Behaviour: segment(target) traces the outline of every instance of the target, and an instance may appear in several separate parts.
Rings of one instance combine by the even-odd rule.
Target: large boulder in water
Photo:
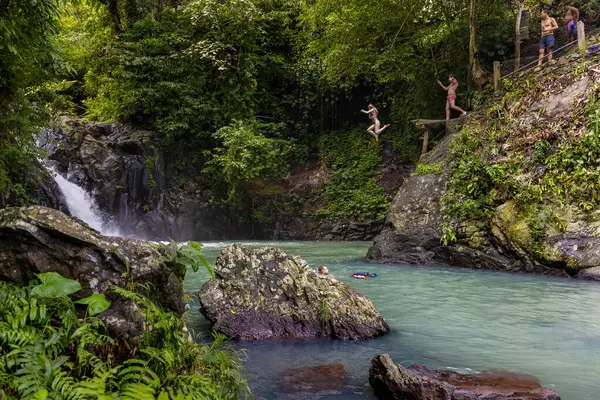
[[[386,334],[390,329],[376,307],[369,299],[349,286],[329,277],[322,276],[308,266],[306,262],[298,257],[291,257],[279,249],[267,248],[252,250],[236,244],[222,250],[217,261],[215,271],[216,278],[204,284],[200,293],[201,311],[213,325],[214,329],[234,339],[251,341],[269,338],[293,338],[324,337],[359,340]]]
[[[56,272],[63,276],[80,282],[83,290],[74,294],[75,299],[98,293],[104,293],[112,302],[111,308],[98,316],[106,322],[111,334],[119,337],[134,338],[143,329],[143,322],[135,305],[113,294],[111,290],[114,286],[128,288],[132,286],[156,303],[179,316],[184,312],[184,304],[182,300],[184,271],[166,264],[158,251],[148,242],[116,237],[105,237],[81,222],[53,209],[35,206],[27,208],[8,208],[0,211],[0,279],[26,284],[39,273]]]
[[[382,354],[373,358],[369,374],[369,380],[377,398],[386,400],[390,399],[431,400],[554,400],[560,400],[558,394],[552,389],[543,388],[536,379],[530,376],[498,371],[489,372],[475,375],[464,375],[454,371],[440,370],[432,370],[419,365],[414,365],[407,368],[394,364],[389,354]]]

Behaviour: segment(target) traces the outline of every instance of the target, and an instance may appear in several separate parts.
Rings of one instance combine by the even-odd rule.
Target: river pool
[[[251,247],[275,246],[306,259],[313,268],[321,264],[328,266],[330,272],[366,295],[377,305],[392,331],[386,336],[363,342],[339,341],[311,341],[251,343],[240,343],[235,345],[247,353],[246,367],[251,387],[257,399],[295,398],[277,390],[278,376],[287,369],[322,364],[344,364],[347,383],[336,393],[311,397],[321,399],[356,399],[375,398],[368,387],[368,370],[372,356],[385,352],[390,353],[395,362],[406,366],[417,363],[434,368],[453,368],[466,373],[496,369],[534,375],[546,386],[555,388],[564,400],[600,400],[600,284],[559,278],[451,268],[369,264],[362,260],[370,244],[361,242],[340,243],[318,242],[241,242]],[[189,271],[185,286],[188,291],[197,292],[208,277],[205,271],[194,273]],[[209,327],[193,303],[191,327],[198,333],[206,333]],[[205,243],[204,253],[213,264],[220,249],[230,243]],[[360,281],[350,277],[351,272],[364,270],[380,275],[374,279]]]

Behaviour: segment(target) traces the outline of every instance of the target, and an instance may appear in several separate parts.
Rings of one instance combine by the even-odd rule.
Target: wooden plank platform
[[[440,129],[444,127],[445,127],[447,121],[445,120],[437,120],[421,119],[417,119],[415,120],[411,120],[411,123],[415,124],[415,126],[419,129]]]

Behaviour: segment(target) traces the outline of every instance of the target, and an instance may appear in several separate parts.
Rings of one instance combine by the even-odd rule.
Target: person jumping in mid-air
[[[368,114],[370,119],[374,123],[366,130],[370,133],[375,137],[378,142],[379,140],[379,136],[386,128],[390,126],[390,124],[387,124],[380,128],[381,123],[378,118],[378,111],[373,104],[368,104],[368,110],[361,110],[362,113]]]
[[[462,109],[455,104],[456,98],[456,91],[458,87],[458,82],[454,75],[449,75],[449,83],[450,83],[447,87],[442,84],[438,79],[437,82],[444,90],[448,92],[446,106],[446,120],[449,120],[451,115],[451,109],[458,111],[462,113],[462,115],[466,115],[468,113]]]

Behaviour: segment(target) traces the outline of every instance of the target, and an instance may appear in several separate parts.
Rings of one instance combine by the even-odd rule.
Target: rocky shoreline
[[[524,89],[517,103],[512,92],[505,93],[504,100],[497,99],[487,107],[500,104],[501,109],[526,125],[528,129],[505,130],[493,124],[495,117],[484,118],[485,110],[463,119],[449,122],[445,128],[447,133],[435,148],[421,157],[420,164],[425,173],[411,175],[400,188],[391,204],[385,226],[365,258],[370,262],[421,265],[440,265],[513,272],[541,274],[600,281],[600,210],[590,204],[582,208],[580,202],[552,198],[550,187],[558,185],[555,180],[542,186],[552,152],[565,143],[578,143],[586,131],[585,123],[579,123],[567,139],[561,138],[568,133],[560,130],[553,146],[537,137],[541,128],[558,120],[567,121],[580,110],[577,105],[596,95],[594,83],[600,74],[594,68],[587,68],[581,73],[574,72],[574,65],[581,61],[581,55],[573,54],[545,67],[540,73],[527,77],[540,87],[553,81],[552,76],[561,76],[552,90],[540,91]],[[452,179],[456,166],[462,166],[461,182],[468,178],[480,197],[469,198],[468,189],[463,188],[456,198],[450,196],[460,183]],[[478,213],[470,216],[469,209],[464,207],[460,218],[445,211],[462,202],[469,202]],[[468,143],[478,149],[453,154],[453,147]],[[542,161],[531,161],[536,147],[545,144],[545,153],[539,153]],[[507,171],[499,183],[487,171]],[[453,230],[452,238],[444,241],[446,230]],[[468,163],[474,163],[479,169],[473,172]],[[481,156],[484,147],[494,149]],[[592,61],[600,60],[596,54]],[[561,180],[569,179],[566,173]],[[509,179],[510,185],[502,186]],[[536,120],[538,114],[543,123]]]
[[[223,249],[214,268],[215,277],[204,284],[200,292],[201,310],[216,330],[235,340],[252,341],[307,338],[324,339],[364,340],[387,334],[390,329],[380,312],[368,298],[349,286],[331,277],[320,275],[299,257],[292,257],[277,249],[267,248],[254,250],[235,245]],[[75,295],[76,299],[95,293],[104,294],[111,301],[110,308],[98,315],[112,337],[125,339],[132,343],[148,328],[136,304],[113,294],[112,289],[117,286],[134,288],[179,318],[185,310],[183,299],[183,279],[185,271],[172,264],[150,243],[137,240],[103,236],[86,225],[55,210],[44,207],[10,208],[0,211],[0,278],[25,285],[38,273],[57,272],[64,277],[81,281],[82,292]],[[422,366],[402,367],[393,363],[388,354],[373,357],[369,381],[379,399],[450,400],[560,400],[555,391],[541,387],[535,379],[508,373],[462,375],[452,371],[435,371]],[[287,370],[281,377],[280,390],[287,393],[314,394],[337,393],[344,384],[344,365],[314,366]]]
[[[369,375],[369,381],[378,399],[383,400],[400,400],[404,399],[421,400],[561,400],[554,389],[543,388],[535,378],[529,376],[500,371],[496,371],[471,375],[465,375],[453,371],[441,370],[432,370],[420,365],[413,365],[407,368],[394,364],[391,358],[387,353],[373,357]]]

